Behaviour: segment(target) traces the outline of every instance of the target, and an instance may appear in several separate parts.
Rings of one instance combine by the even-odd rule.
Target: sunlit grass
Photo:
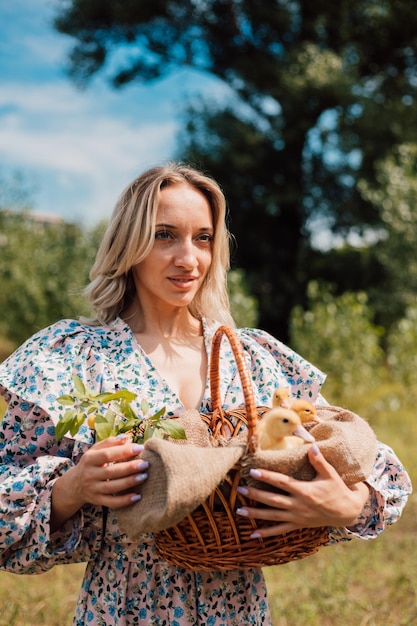
[[[43,574],[30,576],[26,575],[17,575],[6,572],[0,572],[0,626],[71,626],[85,565],[73,565],[59,566]]]
[[[318,553],[301,561],[266,569],[267,580],[274,626],[360,626],[407,626],[417,623],[417,578],[415,566],[417,555],[414,538],[417,501],[413,498],[399,523],[389,529],[375,541],[354,541],[321,549]]]

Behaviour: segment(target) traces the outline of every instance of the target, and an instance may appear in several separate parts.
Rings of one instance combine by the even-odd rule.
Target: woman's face
[[[142,305],[182,307],[190,304],[201,286],[209,270],[212,259],[212,244],[214,233],[212,212],[209,204],[203,193],[185,183],[168,186],[162,189],[161,198],[156,217],[155,239],[152,250],[147,257],[132,269],[137,294]]]

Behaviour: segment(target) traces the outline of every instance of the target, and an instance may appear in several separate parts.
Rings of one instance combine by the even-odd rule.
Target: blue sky
[[[102,77],[96,77],[87,89],[80,91],[65,74],[65,61],[73,40],[54,31],[52,22],[59,0],[0,0],[0,180],[8,179],[20,172],[31,191],[31,204],[35,212],[50,214],[90,226],[109,215],[122,189],[143,169],[172,158],[176,135],[180,125],[179,113],[186,98],[201,93],[222,95],[225,91],[218,81],[192,71],[183,71],[149,85],[133,84],[117,91],[110,88]]]

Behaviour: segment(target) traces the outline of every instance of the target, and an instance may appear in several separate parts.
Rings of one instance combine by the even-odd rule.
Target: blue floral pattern
[[[197,625],[230,626],[271,624],[264,580],[261,569],[249,569],[226,572],[192,572],[166,563],[157,554],[152,535],[144,535],[139,543],[131,543],[118,527],[114,513],[92,505],[84,507],[58,532],[51,536],[49,528],[51,492],[55,480],[73,465],[93,442],[92,431],[84,426],[74,437],[68,436],[57,443],[54,429],[63,409],[57,402],[57,397],[72,391],[71,375],[77,374],[96,392],[114,390],[116,385],[134,390],[138,395],[138,403],[144,396],[155,410],[165,405],[169,416],[178,414],[184,407],[137,344],[129,327],[119,318],[108,326],[87,326],[72,320],[63,320],[33,336],[0,366],[0,390],[9,405],[0,429],[0,568],[17,573],[38,573],[61,563],[88,561],[73,626],[114,624],[120,626],[136,625],[175,626]],[[236,331],[242,343],[246,360],[251,372],[256,405],[268,405],[276,385],[291,385],[294,394],[321,403],[320,388],[325,377],[317,369],[265,332],[254,329],[241,329]],[[412,488],[407,474],[392,450],[381,444],[372,476],[367,481],[370,488],[369,500],[357,525],[348,529],[329,529],[329,543],[348,540],[354,536],[366,539],[375,537],[387,526],[399,518]],[[225,408],[243,405],[243,395],[233,355],[227,341],[223,341],[221,353],[221,393]],[[216,326],[203,322],[206,349],[209,356],[212,336]],[[210,388],[208,379],[200,412],[211,411]]]

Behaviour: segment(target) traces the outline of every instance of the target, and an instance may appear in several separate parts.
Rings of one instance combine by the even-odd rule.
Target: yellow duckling
[[[271,409],[265,413],[262,419],[258,422],[255,436],[258,447],[263,450],[277,450],[291,448],[301,445],[305,442],[312,443],[316,440],[302,425],[301,420],[295,411],[281,407]]]
[[[290,396],[290,392],[289,388],[283,388],[279,387],[275,389],[272,399],[272,408],[276,407],[289,408],[298,414],[303,424],[310,422],[320,422],[316,409],[312,403],[304,399],[298,398],[293,400]]]
[[[315,406],[310,402],[306,400],[302,399],[296,399],[292,401],[290,408],[298,414],[303,424],[310,422],[314,422],[318,423],[321,421],[317,414]]]
[[[290,392],[289,388],[285,387],[277,387],[274,392],[272,399],[272,407],[290,408],[291,405]]]

